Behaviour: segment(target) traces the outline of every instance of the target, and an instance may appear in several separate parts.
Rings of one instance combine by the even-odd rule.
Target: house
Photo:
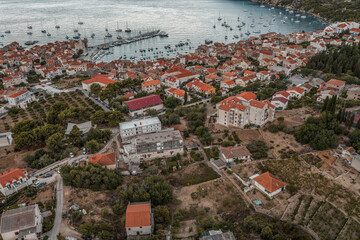
[[[171,88],[166,90],[166,95],[169,97],[174,97],[182,101],[183,103],[185,100],[185,94],[185,90],[175,88]],[[191,100],[191,98],[188,94],[186,100],[189,101]]]
[[[33,205],[22,207],[10,210],[4,211],[1,217],[1,235],[3,240],[13,240],[24,239],[33,240],[40,239],[42,231],[42,217],[39,208],[37,204]]]
[[[217,76],[219,75],[211,74],[209,74],[205,76],[205,83],[215,83],[220,81],[221,77]]]
[[[274,105],[276,110],[283,110],[287,108],[288,104],[288,99],[287,99],[283,97],[276,97],[271,100],[271,104],[273,104]]]
[[[347,98],[345,99],[350,100],[360,100],[360,85],[352,85],[347,87]]]
[[[171,76],[177,79],[180,84],[181,84],[191,79],[200,77],[198,76],[200,75],[191,72],[179,66],[175,65],[173,67],[165,71],[161,78],[164,79],[169,76]]]
[[[196,80],[190,82],[186,84],[186,88],[193,91],[201,93],[207,96],[210,95],[215,94],[216,90],[215,88],[208,84],[202,82],[198,79],[194,79]]]
[[[82,82],[82,86],[83,90],[90,92],[91,89],[91,85],[96,84],[100,85],[102,88],[107,87],[107,85],[115,83],[116,81],[113,80],[107,77],[109,76],[105,75],[97,74],[99,75],[95,75],[93,78],[83,81]]]
[[[243,162],[244,161],[246,162],[251,160],[251,157],[252,155],[246,147],[247,146],[239,146],[235,147],[226,147],[220,148],[220,159],[227,163],[231,163],[230,164],[236,160]]]
[[[133,236],[146,235],[151,235],[154,229],[154,218],[150,203],[129,203],[127,207],[125,220],[125,224],[126,232],[129,239]]]
[[[221,81],[220,86],[221,89],[228,90],[235,87],[236,85],[236,83],[231,79],[223,79],[225,80]]]
[[[332,87],[338,89],[339,92],[342,92],[344,90],[345,86],[345,83],[347,82],[335,79],[332,79],[325,83],[327,85],[325,86]]]
[[[130,144],[124,145],[124,158],[129,161],[138,163],[143,160],[147,160],[157,158],[174,156],[179,153],[182,154],[183,152],[183,140],[180,131],[169,128],[153,133],[146,134],[140,135],[135,137],[130,140]]]
[[[163,109],[164,105],[163,106],[163,102],[161,99],[158,95],[151,95],[143,97],[134,99],[123,102],[124,105],[128,107],[130,114],[130,116],[134,117],[144,115],[148,109],[153,109],[159,111]]]
[[[110,169],[115,169],[116,167],[116,157],[115,152],[109,152],[111,153],[97,154],[92,156],[88,158],[88,163],[98,164],[105,168]]]
[[[92,127],[92,125],[91,121],[86,121],[88,122],[80,123],[81,124],[68,123],[67,128],[65,132],[65,136],[67,136],[68,137],[70,133],[74,126],[77,126],[82,133],[82,137],[85,137],[88,133]]]
[[[290,98],[295,98],[299,99],[305,95],[305,90],[303,88],[299,87],[291,87],[286,90],[286,93],[287,91],[290,95]]]
[[[229,231],[224,233],[220,230],[211,230],[209,231],[204,233],[203,236],[198,240],[236,240],[236,239],[233,233]]]
[[[7,97],[9,106],[12,107],[17,107],[25,109],[27,107],[28,103],[30,103],[35,100],[35,97],[32,92],[28,91],[24,89],[25,90],[21,90]]]
[[[348,164],[352,167],[359,172],[360,172],[360,156],[353,147],[346,147],[346,148],[342,150],[341,155],[345,160],[347,164]]]
[[[149,80],[151,81],[146,81],[142,83],[142,91],[149,93],[151,93],[155,92],[159,89],[161,88],[161,84],[160,80]]]
[[[156,132],[161,131],[161,123],[158,117],[155,117],[151,118],[139,119],[126,122],[123,122],[119,124],[120,131],[120,135],[123,142],[129,139],[138,135]]]
[[[8,196],[14,193],[27,186],[32,184],[32,179],[29,179],[26,169],[22,169],[16,168],[17,169],[12,168],[8,171],[4,171],[3,174],[0,174],[0,191],[4,196]]]
[[[277,178],[269,172],[264,172],[266,173],[260,174],[262,175],[256,174],[250,177],[250,182],[263,193],[270,198],[272,198],[276,195],[284,191],[285,191],[286,184]]]

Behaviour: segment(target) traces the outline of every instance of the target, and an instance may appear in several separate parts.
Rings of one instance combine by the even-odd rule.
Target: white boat
[[[168,33],[167,33],[163,31],[162,30],[159,34],[160,37],[168,37]]]
[[[304,19],[307,17],[304,15],[302,15],[301,18]]]
[[[32,32],[30,31],[26,33],[28,34],[26,35],[32,35]]]
[[[122,32],[122,30],[123,29],[119,28],[119,24],[117,22],[117,27],[116,32]]]
[[[111,38],[113,36],[109,33],[108,33],[104,36],[107,38]]]
[[[10,34],[12,32],[9,30],[5,30],[6,35],[7,34]]]
[[[51,35],[51,33],[48,32],[47,35],[49,38]]]

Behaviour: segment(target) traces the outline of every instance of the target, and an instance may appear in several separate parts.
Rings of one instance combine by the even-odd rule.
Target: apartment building
[[[161,122],[158,117],[152,117],[154,118],[150,118],[138,119],[126,122],[123,122],[119,124],[120,131],[120,135],[123,141],[125,141],[132,138],[133,137],[144,134],[152,133],[156,132],[161,131]]]

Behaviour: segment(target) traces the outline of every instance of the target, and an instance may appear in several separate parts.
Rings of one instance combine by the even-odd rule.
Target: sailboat
[[[116,32],[122,32],[122,29],[119,28],[119,25],[117,21],[117,27]]]
[[[42,30],[41,31],[42,33],[46,33],[46,31],[43,27],[42,20],[41,23],[41,28]]]
[[[27,23],[27,27],[28,29],[32,29],[32,26]]]
[[[219,11],[219,16],[217,20],[219,21],[223,20],[222,19],[220,15],[220,13]]]
[[[57,23],[57,20],[55,18],[55,27],[56,29],[60,29],[60,27]]]
[[[83,25],[85,23],[81,21],[80,22],[80,18],[78,18],[78,23],[79,25]]]
[[[125,25],[127,26],[125,30],[126,33],[130,33],[131,31],[131,30],[128,26],[128,24]]]

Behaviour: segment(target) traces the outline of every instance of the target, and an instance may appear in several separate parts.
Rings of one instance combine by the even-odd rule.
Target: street
[[[57,175],[56,194],[56,209],[55,213],[54,224],[52,230],[46,235],[48,235],[50,240],[56,240],[59,233],[61,224],[63,208],[64,201],[63,184],[63,180],[60,174],[58,175]]]

